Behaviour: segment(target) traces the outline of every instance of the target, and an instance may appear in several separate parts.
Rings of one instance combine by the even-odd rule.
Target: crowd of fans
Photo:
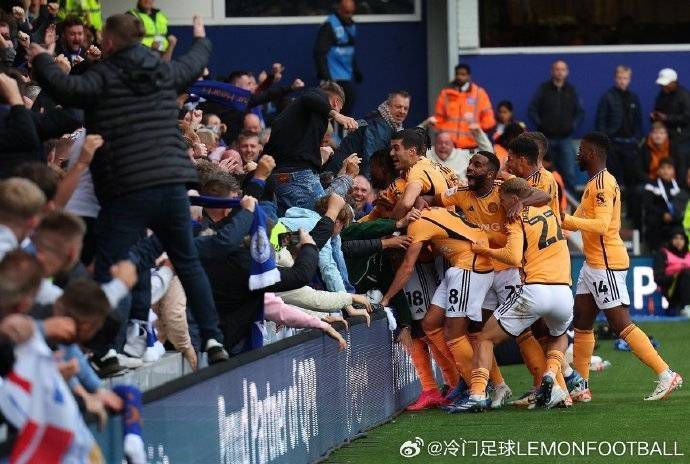
[[[210,365],[303,328],[321,329],[343,348],[346,342],[333,325],[357,316],[369,320],[389,285],[401,252],[409,245],[404,229],[417,213],[415,199],[404,196],[395,182],[421,154],[442,165],[463,183],[470,156],[479,150],[492,151],[504,164],[509,144],[529,128],[543,132],[551,146],[544,165],[552,162],[562,192],[578,188],[573,133],[583,119],[583,108],[563,60],[553,63],[551,78],[537,88],[526,123],[514,119],[511,101],[501,101],[494,110],[488,93],[472,81],[470,66],[458,64],[454,81],[441,91],[433,115],[413,129],[405,129],[412,97],[404,90],[391,90],[384,102],[372,102],[370,113],[356,121],[349,112],[361,77],[354,55],[354,1],[344,1],[319,31],[314,54],[321,85],[308,89],[300,78],[282,86],[284,67],[276,62],[268,72],[235,71],[222,78],[207,68],[211,47],[200,18],[194,17],[194,42],[186,53],[173,55],[177,40],[167,33],[167,18],[148,0],[142,0],[129,12],[100,21],[100,12],[36,1],[3,1],[0,24],[0,303],[4,374],[12,371],[12,346],[40,332],[63,357],[57,360],[59,370],[91,412],[122,406],[98,379],[159,359],[167,349],[179,351],[195,370],[203,352]],[[609,135],[614,148],[609,167],[623,189],[630,226],[642,229],[650,251],[659,250],[657,280],[675,308],[690,304],[687,246],[690,139],[690,98],[672,69],[661,70],[657,84],[661,86],[648,136],[643,136],[639,98],[628,88],[632,71],[621,65],[615,69],[615,84],[599,101],[595,128]],[[409,298],[401,290],[389,301],[396,310],[393,325],[409,326]]]

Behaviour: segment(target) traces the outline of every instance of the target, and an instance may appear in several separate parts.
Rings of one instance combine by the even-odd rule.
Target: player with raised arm
[[[455,407],[457,412],[480,411],[489,407],[486,391],[494,346],[506,340],[510,336],[517,337],[539,319],[543,319],[548,329],[546,368],[536,397],[537,405],[550,408],[563,402],[568,394],[556,381],[556,377],[561,371],[567,345],[566,331],[572,320],[573,299],[571,290],[570,259],[567,244],[563,236],[558,219],[549,206],[523,206],[518,219],[509,223],[506,245],[501,248],[489,248],[488,243],[477,243],[472,246],[474,252],[513,266],[523,264],[524,284],[492,314],[480,334],[474,358],[470,394]],[[530,195],[531,187],[525,180],[517,177],[505,181],[500,187],[500,200],[503,210],[510,210]]]
[[[515,216],[522,208],[522,201],[526,204],[546,204],[551,199],[548,195],[536,189],[532,189],[529,196],[515,205],[513,211],[506,212],[500,205],[500,198],[498,188],[500,181],[495,180],[501,166],[496,155],[490,152],[480,151],[471,158],[467,170],[467,187],[451,189],[438,195],[435,201],[445,207],[455,207],[461,209],[469,221],[478,225],[487,233],[490,245],[494,248],[504,247],[507,239],[505,226],[508,222],[508,218]],[[501,262],[494,261],[493,266],[495,271],[492,284],[485,296],[482,304],[484,320],[488,320],[492,311],[516,293],[522,284],[519,268],[519,263],[511,266]],[[503,377],[494,358],[491,365],[490,378],[493,388],[491,406],[497,408],[506,404],[512,394]],[[475,343],[482,326],[480,322],[471,328],[470,339]],[[462,392],[458,390],[448,396],[458,402]]]
[[[486,234],[477,226],[468,222],[463,216],[443,208],[431,208],[423,211],[421,217],[408,225],[407,235],[412,241],[406,252],[405,257],[381,303],[385,306],[395,294],[403,288],[413,274],[415,265],[425,245],[430,242],[434,249],[450,262],[451,266],[446,272],[443,280],[436,290],[422,325],[429,340],[440,352],[447,353],[454,360],[458,370],[468,384],[473,350],[468,337],[470,321],[480,324],[482,319],[481,306],[483,298],[492,282],[493,270],[491,260],[476,255],[471,249],[471,242],[486,241]],[[430,317],[439,318],[439,314],[443,325],[430,331],[424,321]]]
[[[658,375],[657,387],[645,400],[665,400],[673,391],[682,386],[682,377],[671,369],[651,344],[647,335],[630,320],[628,308],[630,302],[626,282],[629,259],[625,246],[620,236],[621,218],[621,196],[619,187],[614,177],[606,170],[606,161],[611,142],[605,134],[593,132],[583,137],[577,156],[577,161],[581,170],[588,173],[589,177],[579,206],[573,215],[561,213],[565,230],[581,230],[584,247],[585,261],[579,275],[576,292],[574,325],[575,329],[573,363],[575,368],[586,380],[581,390],[571,394],[574,401],[589,402],[592,396],[588,384],[590,362],[595,343],[593,327],[597,312],[603,311],[613,332],[626,341],[635,355]]]

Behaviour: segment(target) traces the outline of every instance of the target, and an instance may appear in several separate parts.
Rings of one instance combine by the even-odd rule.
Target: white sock
[[[669,381],[672,379],[673,375],[673,371],[669,368],[664,371],[658,375],[658,380],[664,382]]]
[[[486,395],[478,395],[472,394],[471,396],[470,394],[470,399],[477,401],[482,401],[486,399]]]
[[[566,363],[565,366],[566,366],[563,370],[563,376],[567,378],[568,377],[569,377],[573,374],[573,370],[570,364]]]
[[[146,464],[146,455],[144,443],[141,436],[136,434],[131,433],[124,436],[123,449],[124,453],[129,459],[130,464]]]

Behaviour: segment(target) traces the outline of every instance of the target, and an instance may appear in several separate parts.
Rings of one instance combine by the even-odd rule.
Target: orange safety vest
[[[456,147],[466,149],[476,148],[478,144],[472,135],[469,126],[473,123],[478,123],[482,130],[486,132],[493,128],[496,124],[492,107],[490,100],[485,90],[474,83],[470,83],[470,87],[467,92],[463,92],[454,87],[444,88],[440,93],[435,106],[435,117],[437,121],[436,130],[449,133]]]

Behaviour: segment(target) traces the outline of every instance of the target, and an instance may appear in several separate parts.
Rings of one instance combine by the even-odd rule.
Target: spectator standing
[[[661,122],[657,121],[652,124],[649,134],[640,148],[639,153],[639,178],[646,179],[656,180],[660,161],[666,158],[676,160],[672,144],[666,126]]]
[[[612,142],[611,156],[607,157],[607,168],[616,178],[619,184],[625,188],[626,197],[629,201],[628,194],[637,187],[639,180],[637,152],[637,147],[642,135],[642,121],[640,100],[637,94],[629,90],[632,73],[631,68],[620,65],[616,67],[614,78],[614,85],[600,98],[597,109],[595,125],[595,129],[606,134]]]
[[[392,134],[402,129],[410,108],[410,94],[402,89],[390,93],[385,101],[380,104],[378,108],[364,118],[366,124],[362,124],[356,131],[351,132],[343,139],[330,160],[323,168],[337,173],[340,169],[343,161],[353,153],[357,153],[361,159],[360,172],[365,176],[369,177],[369,161],[374,152],[389,147]]]
[[[97,250],[95,261],[95,278],[101,282],[110,280],[109,268],[114,263],[127,257],[130,247],[143,237],[148,227],[154,231],[168,253],[187,295],[191,311],[200,327],[204,348],[209,354],[210,363],[228,359],[222,347],[222,337],[208,279],[201,266],[193,241],[186,184],[196,182],[197,175],[185,152],[185,145],[178,129],[176,96],[187,88],[201,74],[209,59],[211,44],[206,38],[203,23],[199,17],[194,18],[194,42],[190,51],[172,63],[166,63],[140,43],[144,33],[143,25],[135,16],[123,14],[108,17],[103,33],[103,49],[104,59],[79,76],[65,75],[47,51],[35,43],[30,50],[35,74],[43,89],[61,104],[85,108],[86,130],[90,132],[101,134],[105,142],[95,155],[91,170],[95,191],[101,206],[96,226]],[[150,303],[150,276],[144,272],[132,296],[132,307],[146,314],[132,314],[132,319],[147,320]],[[129,306],[120,308],[125,320],[129,319]],[[147,124],[134,124],[134,116]]]
[[[263,151],[275,158],[277,167],[272,177],[276,184],[276,191],[278,203],[278,215],[282,216],[287,209],[294,207],[313,209],[316,200],[325,194],[320,182],[319,175],[322,165],[320,145],[328,126],[329,117],[349,130],[355,130],[358,126],[356,121],[340,113],[345,96],[339,85],[333,82],[326,82],[317,89],[311,89],[306,91],[289,105],[274,121],[269,141]]]
[[[497,123],[493,134],[492,135],[492,140],[495,141],[503,134],[506,126],[513,123],[517,123],[526,130],[527,128],[524,122],[514,120],[514,108],[512,102],[507,100],[501,100],[496,107],[496,119]]]
[[[682,228],[675,228],[672,233],[670,240],[657,251],[654,258],[654,275],[655,281],[669,302],[668,315],[675,316],[682,310],[690,305],[690,252],[688,252],[688,239]]]
[[[661,88],[655,102],[654,111],[650,114],[652,121],[660,121],[666,125],[672,143],[675,149],[675,156],[676,172],[685,173],[690,163],[688,159],[690,155],[690,92],[678,83],[678,76],[675,70],[666,67],[660,71],[656,82]]]
[[[671,237],[671,232],[675,227],[681,227],[687,201],[687,196],[680,188],[676,181],[673,161],[669,158],[664,158],[659,164],[656,181],[650,181],[644,186],[643,204],[645,231],[645,236],[649,251],[656,250]]]
[[[168,17],[159,9],[154,8],[154,0],[138,0],[136,7],[127,12],[136,17],[142,22],[145,31],[144,36],[141,42],[145,46],[162,53],[166,51],[169,47],[168,32]]]
[[[481,87],[471,81],[471,69],[469,65],[461,63],[455,67],[455,80],[448,84],[446,88],[442,89],[436,101],[434,118],[432,122],[437,130],[450,133],[455,147],[466,149],[477,148],[478,144],[469,127],[476,122],[484,132],[488,132],[496,125],[492,105],[487,92]]]
[[[345,97],[342,113],[349,116],[356,100],[356,93],[354,83],[361,83],[362,77],[355,58],[355,49],[356,27],[353,17],[356,7],[354,0],[339,0],[337,11],[329,16],[318,32],[314,48],[314,55],[317,71],[317,77],[322,81],[335,81],[344,89]]]
[[[84,24],[81,18],[76,16],[72,16],[65,19],[62,23],[62,31],[61,36],[55,51],[56,55],[63,55],[69,60],[71,65],[73,66],[86,58],[89,45],[86,37]]]
[[[528,113],[532,124],[548,138],[551,154],[559,172],[563,175],[567,187],[573,189],[576,185],[576,152],[572,138],[573,133],[583,120],[584,110],[574,86],[566,81],[569,73],[568,65],[562,60],[556,60],[551,67],[551,79],[540,85],[530,103]]]

